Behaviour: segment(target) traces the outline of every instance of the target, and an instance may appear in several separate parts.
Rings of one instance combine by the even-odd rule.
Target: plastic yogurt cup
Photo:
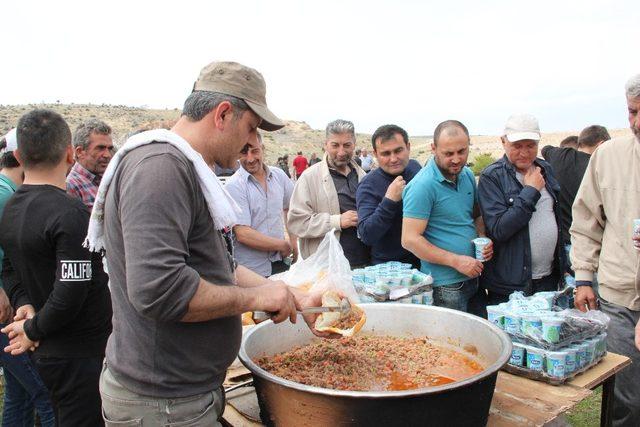
[[[566,352],[565,365],[565,374],[569,375],[570,374],[576,371],[576,349],[572,347],[569,347],[563,350]]]
[[[538,348],[527,346],[526,349],[526,367],[531,370],[538,371],[543,371],[544,353],[546,352],[543,350]]]
[[[504,314],[504,330],[508,333],[514,335],[521,335],[521,326],[522,320],[520,315],[512,312],[508,312]]]
[[[550,376],[556,378],[561,378],[565,376],[566,369],[566,365],[567,351],[547,351],[545,357],[546,355],[546,373]]]
[[[580,344],[576,344],[577,352],[577,359],[579,359],[579,364],[580,368],[584,368],[588,366],[589,365],[589,361],[587,353],[588,347],[589,349],[589,344],[583,343],[578,343]]]
[[[422,304],[427,305],[433,305],[433,290],[429,291],[427,291],[422,294],[423,298],[422,300]]]
[[[606,333],[602,333],[597,336],[596,337],[597,340],[596,351],[598,357],[602,357],[606,352],[606,343],[607,335]]]
[[[525,365],[525,347],[517,343],[513,343],[511,357],[509,361],[509,364],[521,367]]]
[[[486,308],[488,316],[489,321],[495,324],[502,329],[504,329],[504,311],[500,307],[496,306],[487,306]]]
[[[481,261],[485,261],[484,257],[482,253],[484,249],[491,241],[489,238],[483,237],[479,237],[472,240],[475,246],[475,257],[476,259]]]
[[[542,318],[542,335],[544,340],[550,343],[556,343],[560,342],[560,335],[561,329],[563,322],[564,322],[562,318],[548,316]]]
[[[522,320],[522,334],[532,337],[539,337],[542,333],[542,324],[541,315],[533,313],[531,314],[524,314],[521,316]]]
[[[414,295],[410,298],[412,298],[412,303],[415,304],[422,304],[423,298],[423,297],[422,293]]]
[[[590,339],[583,342],[587,345],[586,350],[586,356],[587,364],[592,364],[597,360],[596,351],[597,344],[597,340]]]

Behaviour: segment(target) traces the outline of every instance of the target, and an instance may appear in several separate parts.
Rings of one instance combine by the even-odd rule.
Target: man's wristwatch
[[[575,286],[576,288],[584,286],[592,287],[592,282],[590,281],[584,280],[580,280],[575,282]]]

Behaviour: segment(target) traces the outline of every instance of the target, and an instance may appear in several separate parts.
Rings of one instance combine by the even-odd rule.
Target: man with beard
[[[273,132],[285,124],[267,108],[265,80],[258,71],[238,63],[216,61],[203,68],[184,106],[181,116],[171,130],[157,129],[134,135],[120,148],[102,181],[89,226],[88,245],[94,250],[105,249],[113,304],[113,333],[109,338],[100,384],[103,412],[108,425],[142,425],[146,426],[189,425],[218,426],[224,405],[223,383],[227,369],[237,356],[242,336],[241,313],[258,310],[272,313],[273,322],[296,321],[297,311],[309,304],[320,305],[320,298],[315,299],[279,281],[271,281],[235,263],[229,229],[238,222],[238,208],[212,171],[213,165],[233,167],[247,143],[256,140],[257,128]],[[316,320],[306,315],[309,324]]]
[[[299,178],[295,186],[290,205],[288,217],[288,229],[300,238],[300,249],[302,257],[306,258],[315,252],[326,233],[334,229],[352,269],[369,264],[370,250],[358,237],[357,232],[358,216],[356,210],[356,190],[361,179],[365,176],[365,172],[353,161],[356,140],[353,122],[338,119],[328,124],[326,128],[325,155],[322,161],[310,167]]]
[[[293,183],[280,168],[264,165],[264,146],[259,132],[257,138],[246,145],[241,152],[240,162],[241,166],[227,182],[225,188],[241,209],[237,224],[233,228],[237,244],[235,248],[235,257],[240,264],[265,277],[288,270],[289,266],[283,260],[293,254],[293,262],[297,257],[297,237],[291,234],[285,240],[283,217],[288,212],[290,199],[293,189]]]
[[[469,168],[465,167],[468,158],[470,141],[468,129],[460,121],[448,120],[436,126],[432,145],[433,157],[407,186],[403,195],[403,210],[402,246],[421,259],[421,270],[426,273],[432,273],[434,278],[434,305],[470,312],[477,315],[483,312],[482,299],[474,298],[478,293],[478,278],[483,270],[483,263],[475,258],[472,240],[479,236],[484,236],[484,225],[478,209],[475,177]],[[484,260],[490,260],[492,256],[492,244],[488,243],[483,252]]]
[[[640,353],[634,345],[634,327],[640,318],[640,237],[633,235],[634,219],[640,218],[640,73],[631,78],[626,85],[628,116],[633,135],[613,139],[602,145],[592,154],[572,209],[573,221],[570,231],[572,247],[571,260],[576,277],[575,307],[581,310],[598,308],[596,295],[591,286],[594,273],[598,274],[599,309],[610,317],[607,333],[607,349],[631,358],[633,363],[617,375],[615,384],[613,418],[613,426],[640,426]],[[636,326],[637,338],[640,326]]]
[[[76,130],[73,137],[74,157],[76,162],[69,173],[66,181],[67,193],[82,200],[85,205],[91,210],[93,206],[101,179],[113,155],[113,145],[110,126],[96,118],[81,123]]]
[[[393,261],[399,261],[412,264],[415,268],[419,268],[419,260],[410,252],[402,247],[401,242],[403,201],[402,194],[406,184],[420,171],[421,167],[418,162],[410,158],[410,145],[407,132],[399,126],[393,125],[385,125],[378,128],[372,136],[373,151],[380,167],[373,170],[363,179],[358,188],[356,196],[358,216],[359,220],[358,227],[359,236],[364,243],[371,246],[371,260],[373,265]]]

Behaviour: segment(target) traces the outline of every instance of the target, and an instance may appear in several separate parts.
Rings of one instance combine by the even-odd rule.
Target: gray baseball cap
[[[217,92],[243,99],[248,105],[262,120],[260,128],[267,131],[275,131],[285,126],[284,122],[268,109],[266,101],[266,84],[262,75],[256,70],[235,62],[212,62],[202,69],[199,76],[194,85],[194,90]]]

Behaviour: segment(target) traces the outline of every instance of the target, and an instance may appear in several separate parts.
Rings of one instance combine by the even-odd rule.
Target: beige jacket
[[[634,136],[615,139],[604,143],[593,154],[572,207],[573,221],[570,231],[572,244],[571,260],[576,276],[576,280],[592,280],[593,273],[597,271],[600,295],[607,301],[635,310],[640,310],[640,252],[635,249],[632,242],[633,228],[633,219],[640,218],[640,144]]]
[[[316,251],[325,234],[332,229],[336,229],[336,238],[340,238],[340,210],[337,192],[329,170],[326,153],[322,161],[306,169],[297,181],[290,202],[287,223],[287,230],[299,237],[300,251],[301,258],[307,258]],[[356,170],[360,182],[366,174],[353,160],[350,166]]]

